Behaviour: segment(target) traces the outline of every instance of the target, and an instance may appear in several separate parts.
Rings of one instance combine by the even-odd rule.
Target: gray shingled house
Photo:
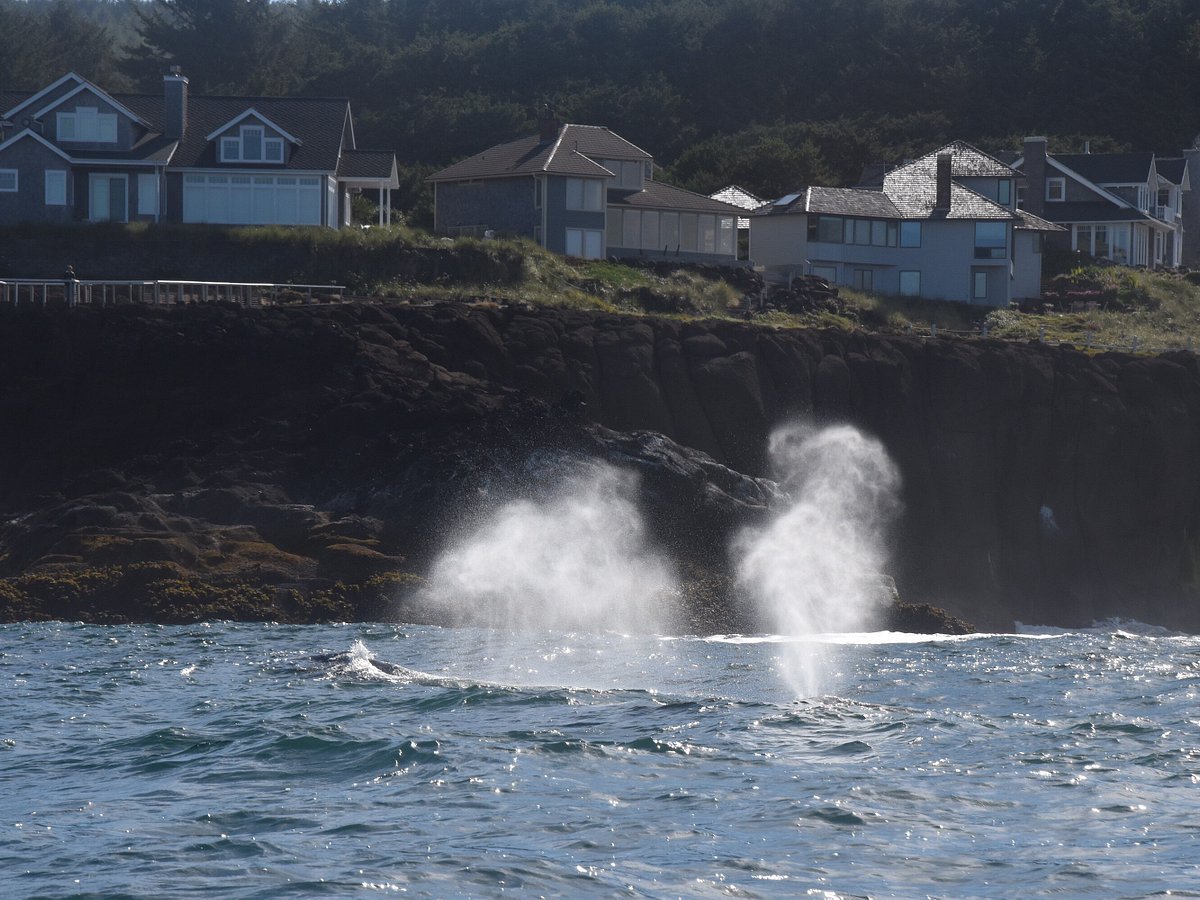
[[[750,216],[750,255],[755,264],[774,274],[809,274],[866,291],[998,306],[1041,295],[1042,237],[1063,229],[1015,207],[1017,171],[963,142],[955,142],[882,174],[876,187],[842,189],[813,186],[778,199]]]
[[[653,156],[606,128],[572,124],[561,125],[551,116],[542,116],[538,134],[492,147],[429,176],[435,192],[435,230],[442,234],[483,236],[488,233],[527,236],[553,252],[586,258],[630,257],[665,258],[735,264],[737,207],[654,180]]]
[[[1028,182],[1019,199],[1020,207],[1065,227],[1065,233],[1056,239],[1061,246],[1124,265],[1156,267],[1176,267],[1182,262],[1184,234],[1183,223],[1184,195],[1191,190],[1187,167],[1182,160],[1159,160],[1153,152],[1048,154],[1046,137],[1028,137],[1013,166],[1023,171]]]
[[[379,192],[381,224],[390,217],[390,191],[398,185],[396,160],[392,152],[357,150],[349,102],[341,99],[190,96],[186,77],[176,71],[166,76],[161,95],[111,94],[73,72],[36,91],[0,95],[0,224],[157,221],[232,224],[322,225],[336,228],[350,223],[350,194],[361,189]]]

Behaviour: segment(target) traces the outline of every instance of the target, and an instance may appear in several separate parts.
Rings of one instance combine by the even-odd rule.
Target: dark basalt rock
[[[376,587],[330,596],[338,577],[370,582],[395,564],[412,584],[449,533],[484,503],[529,490],[552,466],[599,458],[636,472],[651,533],[691,576],[698,621],[737,624],[728,595],[726,549],[732,531],[767,514],[777,495],[766,468],[765,442],[773,427],[792,418],[851,422],[881,439],[902,471],[904,514],[895,533],[892,569],[902,597],[932,604],[989,630],[1008,630],[1014,621],[1070,626],[1119,615],[1186,630],[1200,630],[1200,466],[1200,368],[1191,354],[1138,358],[1017,344],[770,329],[736,322],[686,322],[578,311],[495,306],[390,306],[371,304],[253,310],[217,304],[174,309],[123,306],[66,311],[0,306],[0,583],[56,567],[160,565],[221,589],[231,579],[273,587],[253,595],[272,619],[388,610]],[[30,603],[0,600],[0,617],[20,616]],[[229,600],[224,596],[188,604],[187,609],[213,609]]]

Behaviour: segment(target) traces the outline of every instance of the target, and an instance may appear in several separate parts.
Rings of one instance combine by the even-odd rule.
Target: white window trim
[[[114,144],[118,142],[117,114],[100,112],[99,107],[77,107],[75,111],[57,113],[56,126],[59,141],[74,143],[93,143]],[[95,135],[80,135],[79,122],[79,114],[85,110],[95,115],[86,117],[95,121]],[[73,134],[69,137],[64,136],[65,123],[69,123]],[[104,131],[107,125],[111,125],[111,136],[105,136]]]
[[[11,188],[8,188],[0,186],[0,193],[15,193],[19,191],[19,171],[15,169],[0,169],[0,175],[7,175],[11,174],[13,179],[13,184]]]
[[[67,206],[67,170],[45,169],[44,202],[46,206]],[[51,191],[52,181],[56,183],[56,189],[53,195]]]
[[[1065,189],[1066,181],[1065,177],[1047,177],[1045,187],[1045,202],[1065,202]],[[1052,196],[1051,188],[1056,184],[1059,189],[1058,196]]]
[[[284,139],[280,137],[268,136],[266,126],[261,124],[249,124],[240,126],[236,135],[225,134],[218,137],[218,152],[219,160],[224,163],[233,162],[244,162],[274,164],[282,165],[285,161]],[[245,133],[248,129],[261,132],[260,142],[261,150],[261,159],[244,159],[243,150],[245,143]],[[278,147],[278,159],[270,159],[269,147]],[[230,155],[227,151],[228,147],[235,143],[237,150],[236,155]]]

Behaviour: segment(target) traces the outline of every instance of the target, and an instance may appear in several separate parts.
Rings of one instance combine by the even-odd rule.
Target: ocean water
[[[293,627],[217,623],[190,627],[101,627],[45,623],[0,627],[0,896],[267,897],[338,896],[902,896],[1200,896],[1200,639],[1107,627],[1086,632],[935,638],[878,633],[809,644],[770,636],[657,637],[364,625]],[[819,648],[825,669],[822,695],[797,700],[782,673],[786,656]]]

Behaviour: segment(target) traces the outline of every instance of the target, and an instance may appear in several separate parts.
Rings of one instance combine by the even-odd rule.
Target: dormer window
[[[222,162],[255,162],[282,163],[284,158],[283,139],[275,137],[266,137],[264,128],[259,125],[245,125],[240,128],[237,136],[228,136],[220,138],[220,158]]]
[[[115,113],[100,113],[97,107],[78,107],[74,112],[57,113],[57,136],[60,141],[95,143],[117,143],[117,117]]]
[[[1045,184],[1045,200],[1049,202],[1061,202],[1065,200],[1065,178],[1061,177],[1051,177],[1046,179]]]

